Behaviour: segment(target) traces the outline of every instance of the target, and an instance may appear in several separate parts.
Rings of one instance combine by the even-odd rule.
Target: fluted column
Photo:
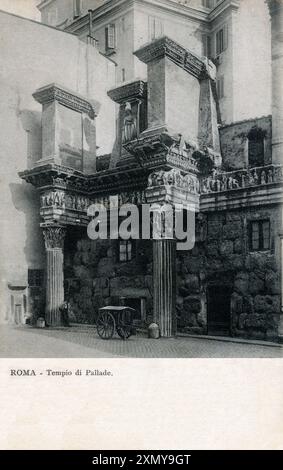
[[[46,294],[46,324],[50,326],[56,326],[61,325],[61,317],[59,309],[64,300],[64,292],[63,251],[64,241],[66,229],[61,226],[49,226],[43,228],[47,258],[47,271]]]
[[[170,337],[176,335],[176,241],[173,239],[160,239],[156,240],[153,240],[153,275],[154,321],[159,325],[161,337]]]
[[[271,18],[271,35],[272,63],[272,159],[273,163],[283,163],[283,0],[266,0],[269,7]]]

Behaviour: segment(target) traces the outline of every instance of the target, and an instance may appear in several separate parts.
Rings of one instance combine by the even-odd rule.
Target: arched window
[[[250,167],[258,167],[264,165],[264,142],[265,134],[263,130],[259,128],[253,127],[248,135],[248,161]]]

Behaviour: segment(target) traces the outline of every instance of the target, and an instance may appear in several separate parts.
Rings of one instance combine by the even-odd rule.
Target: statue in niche
[[[137,138],[137,127],[136,118],[133,116],[131,104],[127,102],[125,107],[125,111],[123,124],[122,135],[122,143],[124,143],[128,142]]]

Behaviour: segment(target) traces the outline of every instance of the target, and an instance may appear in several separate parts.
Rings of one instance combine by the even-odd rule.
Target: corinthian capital
[[[43,228],[43,234],[45,242],[45,245],[46,249],[53,249],[57,248],[59,249],[63,249],[64,244],[64,240],[66,232],[66,228],[65,227],[52,225],[53,226],[48,226]]]

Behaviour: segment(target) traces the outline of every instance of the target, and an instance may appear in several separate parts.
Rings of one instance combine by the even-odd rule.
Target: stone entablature
[[[188,143],[183,143],[183,148],[181,148],[180,136],[173,137],[164,132],[156,132],[152,131],[152,133],[148,133],[142,136],[138,139],[125,144],[127,151],[135,156],[139,163],[143,168],[150,169],[162,165],[166,165],[169,167],[176,167],[184,171],[189,171],[198,175],[197,162],[192,155],[195,149],[195,146]]]
[[[62,86],[54,83],[52,83],[37,90],[33,95],[34,99],[39,103],[43,105],[51,102],[56,101],[62,105],[70,109],[80,113],[84,113],[88,115],[92,120],[97,116],[99,109],[99,103],[91,102],[82,97],[76,93],[76,94]]]
[[[281,165],[268,165],[262,167],[238,170],[230,172],[215,171],[212,175],[202,180],[201,185],[201,193],[204,194],[214,192],[219,192],[228,191],[251,187],[262,186],[275,183],[283,183],[283,169]]]
[[[200,80],[207,78],[215,78],[213,71],[214,67],[200,58],[196,55],[168,37],[165,36],[156,40],[134,52],[135,55],[143,62],[147,64],[156,59],[160,59],[166,57],[170,58],[174,63],[195,77]]]
[[[81,172],[55,164],[48,164],[39,166],[31,170],[27,170],[19,173],[20,177],[42,191],[53,189],[72,191],[75,194],[87,196],[92,196],[122,192],[129,189],[136,190],[146,187],[148,174],[143,168],[127,169],[123,168],[122,170],[117,169],[98,172],[92,175],[86,175]]]
[[[182,189],[191,193],[195,194],[199,194],[200,187],[198,177],[195,175],[190,174],[182,175],[181,170],[173,169],[168,171],[161,170],[154,172],[149,175],[148,182],[148,188],[152,188],[162,186],[170,186]]]
[[[124,101],[130,101],[138,99],[147,99],[147,82],[140,80],[135,80],[137,81],[127,83],[117,88],[112,89],[108,91],[108,95],[114,102],[121,104],[126,102]]]

